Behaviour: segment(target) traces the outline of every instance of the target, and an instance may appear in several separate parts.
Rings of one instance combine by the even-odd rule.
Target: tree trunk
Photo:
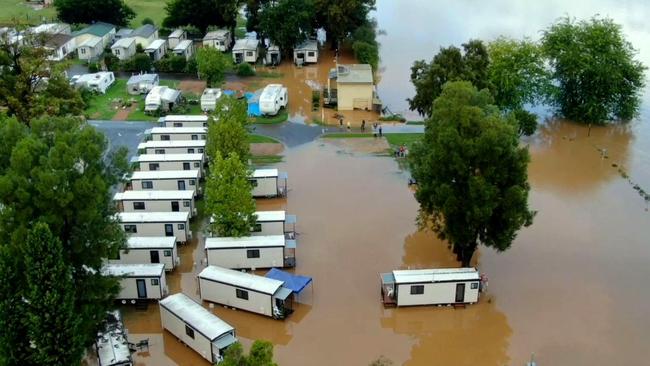
[[[477,246],[477,242],[475,242],[463,247],[460,251],[460,255],[461,266],[464,267],[469,267],[472,258]]]

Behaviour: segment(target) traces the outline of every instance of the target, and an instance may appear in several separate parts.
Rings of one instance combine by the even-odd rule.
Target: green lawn
[[[162,25],[162,21],[166,15],[164,8],[167,1],[159,0],[125,0],[126,4],[130,6],[134,10],[136,17],[131,22],[131,27],[134,28],[141,26],[143,18],[150,18],[154,21],[155,25],[159,27]]]
[[[284,156],[280,155],[256,155],[251,157],[251,163],[258,166],[269,165],[277,163],[282,162]]]
[[[106,94],[99,94],[94,96],[90,101],[85,111],[86,117],[93,119],[111,120],[117,111],[114,107],[112,102],[117,99],[129,99],[131,96],[126,91],[126,79],[116,79],[114,84],[107,90]]]
[[[288,119],[288,113],[285,108],[284,110],[280,111],[276,116],[264,116],[256,117],[252,118],[252,123],[261,124],[276,124],[284,122]]]
[[[324,138],[366,138],[373,137],[373,135],[369,133],[327,133],[321,136]]]
[[[267,136],[254,134],[249,134],[248,139],[249,143],[280,143],[279,141],[273,138]]]
[[[395,133],[393,134],[386,134],[384,135],[391,146],[396,146],[404,145],[411,149],[414,142],[415,142],[422,138],[423,134],[419,133]]]

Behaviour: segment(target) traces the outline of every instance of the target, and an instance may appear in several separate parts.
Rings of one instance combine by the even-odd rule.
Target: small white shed
[[[157,61],[163,58],[167,51],[167,41],[160,39],[156,39],[151,42],[144,50],[145,53],[149,55],[152,61]]]
[[[201,193],[201,189],[198,184],[199,178],[199,170],[178,170],[176,171],[136,171],[131,174],[126,185],[126,189],[139,190],[190,190],[196,195]]]
[[[256,63],[259,56],[259,40],[246,38],[244,39],[237,39],[232,49],[232,53],[233,59],[235,64],[239,64],[243,62],[252,63]]]
[[[181,97],[181,91],[165,86],[158,85],[153,87],[149,92],[145,98],[145,107],[144,109],[146,113],[152,113],[160,110],[164,112],[171,111],[174,107],[180,103]]]
[[[265,65],[276,66],[280,64],[282,59],[281,57],[281,53],[279,48],[277,45],[271,44],[266,50],[266,54],[264,58],[264,63]]]
[[[234,238],[232,237],[213,237],[205,239],[205,247],[207,262],[210,265],[214,265],[227,268],[244,269],[295,267],[295,258],[296,240],[287,240],[283,234],[281,235],[255,236]]]
[[[291,290],[283,286],[284,282],[277,280],[229,269],[213,266],[208,266],[198,275],[200,296],[203,300],[241,309],[279,319],[283,319],[293,311],[293,294]]]
[[[150,92],[153,87],[159,85],[159,78],[158,74],[137,74],[130,77],[127,82],[127,92],[132,95],[146,94]]]
[[[137,236],[154,237],[166,236],[171,237],[175,237],[177,244],[181,244],[185,243],[192,238],[192,233],[189,226],[189,212],[123,212],[117,214],[120,224],[126,233]]]
[[[180,42],[187,39],[187,35],[184,29],[175,29],[168,37],[168,46],[170,49],[174,49]]]
[[[121,290],[116,299],[125,304],[129,301],[133,304],[138,300],[143,300],[162,299],[169,293],[167,288],[164,264],[159,263],[157,264],[106,264],[102,269],[102,275],[109,276],[119,277]]]
[[[199,170],[199,175],[201,178],[204,164],[204,154],[194,153],[196,154],[145,154],[132,157],[130,161],[139,171],[176,170]]]
[[[145,131],[145,135],[151,140],[158,141],[166,141],[189,140],[206,140],[207,127],[154,127]]]
[[[297,65],[301,65],[309,63],[317,63],[319,54],[317,40],[307,40],[295,48],[294,49],[294,63]]]
[[[223,353],[225,349],[237,341],[234,328],[206,309],[201,305],[182,293],[177,293],[159,301],[162,327],[175,336],[178,340],[191,348],[212,364],[218,364],[223,358]]]
[[[141,142],[138,146],[138,152],[141,154],[183,154],[185,153],[190,154],[199,153],[203,154],[206,144],[206,140],[186,140],[164,141],[152,141]]]
[[[187,39],[181,41],[173,48],[172,52],[177,55],[185,57],[187,61],[188,60],[192,58],[194,54],[194,46],[192,41]]]
[[[230,47],[232,42],[232,38],[229,30],[225,29],[218,29],[218,30],[207,32],[203,39],[203,47],[212,47],[222,52],[226,52]]]
[[[167,271],[173,270],[176,266],[180,265],[180,258],[178,254],[176,242],[174,237],[146,237],[132,236],[127,239],[126,249],[121,249],[118,258],[109,259],[107,263],[114,264],[155,264],[162,263]]]
[[[217,88],[206,88],[203,92],[200,100],[201,110],[204,112],[215,111],[217,102],[221,97],[222,93],[221,89]]]
[[[287,191],[287,185],[288,175],[284,172],[280,172],[276,169],[255,169],[251,177],[250,181],[253,186],[252,193],[253,197],[281,197],[286,195]]]
[[[159,118],[158,121],[161,127],[191,127],[204,128],[208,127],[208,123],[209,117],[205,115],[167,115]]]
[[[111,47],[111,51],[118,59],[123,60],[127,60],[131,58],[135,55],[136,51],[136,42],[134,38],[130,37],[125,37],[127,38],[122,38],[116,41]]]
[[[285,237],[292,239],[295,237],[295,226],[297,219],[295,215],[287,215],[285,211],[258,211],[254,213],[257,217],[255,226],[251,229],[251,236],[281,235],[285,235]]]
[[[117,202],[119,211],[128,212],[189,212],[192,218],[197,212],[194,200],[194,192],[189,190],[128,190],[123,192],[119,192],[114,195],[113,200]]]
[[[481,288],[481,276],[475,268],[443,268],[438,269],[397,270],[381,274],[381,286],[382,300],[385,305],[407,306],[424,305],[469,304],[477,302]]]

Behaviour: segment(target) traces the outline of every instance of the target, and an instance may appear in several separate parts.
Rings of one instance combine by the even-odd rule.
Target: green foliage
[[[241,63],[237,66],[237,75],[241,77],[248,77],[255,76],[255,71],[251,65],[245,62]]]
[[[251,347],[251,349],[248,356],[245,355],[241,344],[237,342],[226,349],[222,363],[218,364],[221,366],[277,366],[277,364],[273,362],[273,345],[267,341],[256,340]]]
[[[235,153],[245,164],[250,154],[250,149],[248,141],[248,132],[246,128],[247,122],[247,105],[245,101],[225,96],[218,101],[214,115],[214,121],[209,122],[206,151],[207,155],[210,159],[214,159],[217,155],[226,156],[231,153]]]
[[[211,171],[206,183],[206,196],[205,200],[206,212],[215,220],[210,225],[210,232],[223,237],[239,237],[249,235],[256,221],[255,210],[256,212],[255,201],[252,196],[252,186],[249,180],[249,171],[246,165],[235,152],[230,152],[225,160],[219,152],[211,161]]]
[[[292,51],[295,46],[306,40],[313,30],[313,17],[315,11],[312,0],[279,0],[278,2],[268,3],[262,7],[262,11],[260,15],[260,28],[262,32],[270,38],[271,42],[279,47],[283,54],[287,55]]]
[[[196,56],[196,64],[198,73],[200,78],[206,80],[208,87],[217,86],[223,82],[226,69],[229,67],[230,63],[229,58],[220,51],[212,47],[203,47],[198,50]]]
[[[375,4],[375,0],[314,0],[317,26],[323,26],[327,32],[328,39],[332,40],[334,46],[350,35],[360,25],[365,23],[369,12],[374,9]]]
[[[88,71],[91,73],[95,73],[101,70],[99,63],[93,62],[92,62],[88,64]]]
[[[155,25],[155,22],[153,21],[154,20],[148,17],[144,17],[146,18],[142,19],[141,24],[143,25],[152,24],[150,25]]]
[[[198,73],[198,63],[196,59],[197,58],[192,58],[188,60],[187,61],[184,71],[185,73],[195,75]]]
[[[35,364],[46,366],[70,365],[79,364],[84,350],[85,339],[79,331],[80,321],[74,311],[75,295],[72,267],[65,260],[62,242],[53,235],[45,223],[37,223],[27,236],[27,244],[23,247],[26,281],[25,300],[22,305],[26,308],[27,315],[25,322],[33,349],[31,356]]]
[[[543,50],[553,68],[553,78],[557,86],[550,98],[560,114],[566,118],[587,123],[603,123],[610,120],[629,120],[637,115],[640,103],[640,94],[645,84],[644,73],[646,67],[634,58],[636,51],[625,38],[619,25],[607,18],[603,19],[595,17],[587,21],[576,22],[567,17],[558,21],[543,32],[542,43]]]
[[[376,39],[377,34],[376,29],[376,21],[366,21],[352,33],[352,47],[355,57],[360,64],[370,64],[375,72],[377,70],[379,62],[379,45]]]
[[[263,35],[262,30],[260,25],[261,11],[262,7],[266,4],[268,4],[270,0],[246,0],[245,12],[246,24],[246,29],[249,33],[254,31],[258,33],[258,35]],[[262,36],[257,38],[263,38]]]
[[[227,348],[224,353],[223,361],[218,365],[223,366],[247,366],[246,361],[246,357],[241,343],[237,342]]]
[[[153,62],[153,67],[159,72],[174,73],[178,73],[185,72],[187,65],[187,61],[184,56],[176,55],[172,55]]]
[[[380,357],[369,364],[369,366],[391,366],[395,364],[389,359],[384,356],[380,356]]]
[[[480,90],[489,87],[489,82],[487,77],[489,60],[486,46],[479,40],[472,40],[462,45],[463,51],[454,46],[443,48],[435,55],[431,63],[421,60],[415,62],[411,69],[411,74],[410,78],[416,89],[416,95],[412,98],[407,99],[409,103],[409,108],[416,111],[423,116],[430,116],[433,100],[439,96],[445,84],[450,81],[458,81],[462,80],[469,81]]]
[[[143,48],[142,44],[138,43],[136,45],[136,53],[144,53],[144,46]]]
[[[153,65],[152,64],[151,58],[146,54],[142,53],[138,53],[133,57],[132,61],[133,69],[132,71],[139,72],[150,72]]]
[[[30,355],[33,351],[30,346],[27,327],[25,325],[26,310],[24,305],[23,294],[25,290],[23,286],[17,286],[23,281],[22,272],[24,266],[18,261],[21,259],[19,251],[6,245],[0,245],[0,290],[2,294],[0,297],[0,321],[0,365],[6,366],[13,365],[31,365]]]
[[[74,118],[48,117],[31,121],[30,127],[22,126],[14,119],[0,120],[0,134],[3,138],[3,145],[0,149],[0,203],[3,208],[0,212],[0,231],[5,239],[3,246],[15,254],[22,251],[26,244],[25,240],[33,223],[42,222],[48,225],[51,232],[61,243],[66,264],[71,267],[74,292],[74,314],[80,324],[75,333],[86,344],[93,341],[102,315],[111,305],[118,288],[116,281],[104,277],[99,273],[103,258],[113,257],[124,244],[124,234],[114,217],[115,209],[111,197],[111,188],[125,171],[127,149],[120,149],[105,158],[107,143],[104,136],[82,120]],[[27,288],[26,272],[21,270],[20,276],[10,283],[12,288],[19,293]],[[22,268],[25,264],[19,260],[14,268]]]
[[[118,71],[120,68],[120,62],[119,58],[115,55],[113,53],[109,52],[104,54],[104,63],[109,71]]]
[[[200,38],[204,36],[203,35],[200,29],[193,25],[189,24],[188,25],[180,26],[180,28],[184,30],[187,34],[188,39],[196,38]]]
[[[65,23],[74,24],[81,23],[90,24],[97,21],[101,21],[120,26],[127,26],[130,20],[135,17],[134,11],[122,0],[104,0],[100,1],[90,0],[54,0],[54,6],[57,11],[58,18]]]
[[[423,140],[413,146],[409,159],[412,172],[419,185],[415,195],[420,205],[420,225],[431,227],[441,239],[449,241],[463,266],[468,266],[478,243],[502,251],[508,249],[520,228],[532,224],[534,212],[530,211],[527,203],[529,188],[527,180],[527,166],[530,158],[527,149],[519,147],[516,122],[512,119],[504,119],[487,90],[479,91],[468,82],[451,82],[444,86],[441,95],[434,101],[431,116],[427,121]]]
[[[163,26],[169,28],[182,27],[188,25],[194,26],[200,30],[200,33],[205,33],[208,26],[213,25],[229,28],[235,30],[239,0],[170,0],[165,7],[167,15],[163,21]]]
[[[522,109],[518,109],[514,111],[513,110],[512,114],[518,125],[518,134],[521,136],[528,136],[533,135],[537,128],[537,116],[532,113]]]

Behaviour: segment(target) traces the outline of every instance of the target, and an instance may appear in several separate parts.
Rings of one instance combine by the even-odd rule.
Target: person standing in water
[[[382,125],[380,124],[378,128],[379,133],[379,137],[382,137],[383,136]]]
[[[366,121],[364,120],[362,120],[361,127],[361,131],[365,131],[365,127]]]

